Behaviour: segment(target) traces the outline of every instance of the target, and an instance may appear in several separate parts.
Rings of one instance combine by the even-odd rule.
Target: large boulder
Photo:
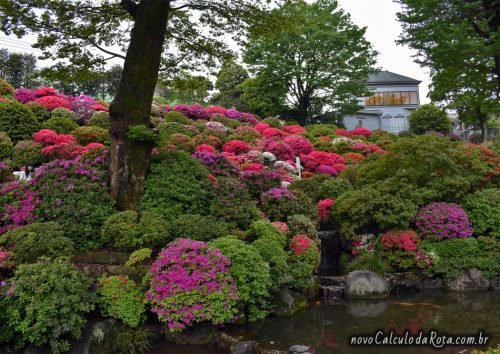
[[[275,310],[273,311],[275,315],[282,316],[291,316],[298,311],[306,309],[309,307],[309,302],[307,298],[302,294],[297,293],[287,288],[282,288],[279,293],[275,296],[275,300],[276,306]]]
[[[354,298],[369,299],[384,298],[389,296],[389,286],[387,280],[373,272],[364,270],[350,272],[347,276],[346,280],[345,295],[348,298]]]
[[[472,269],[468,269],[463,271],[455,280],[447,282],[447,286],[448,290],[459,292],[476,291],[483,291],[487,290],[489,286],[489,282],[487,278],[483,274],[480,270],[474,268]]]
[[[223,353],[234,354],[252,354],[255,352],[256,342],[254,341],[245,341],[240,338],[234,337],[229,335],[225,333],[220,332],[215,335],[215,341],[217,346]]]

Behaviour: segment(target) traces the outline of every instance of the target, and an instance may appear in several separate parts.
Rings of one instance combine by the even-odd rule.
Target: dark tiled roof
[[[408,77],[401,75],[388,71],[379,71],[379,72],[370,76],[368,80],[369,85],[392,84],[420,84],[421,81]]]

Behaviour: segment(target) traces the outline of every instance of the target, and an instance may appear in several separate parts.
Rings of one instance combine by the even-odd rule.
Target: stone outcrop
[[[387,280],[375,273],[370,271],[353,271],[348,274],[346,278],[345,295],[348,298],[375,299],[389,297],[389,286]]]
[[[463,271],[455,280],[447,282],[447,289],[458,292],[477,291],[482,291],[487,290],[489,286],[489,282],[487,278],[483,274],[480,270],[474,268],[472,269],[468,269]]]

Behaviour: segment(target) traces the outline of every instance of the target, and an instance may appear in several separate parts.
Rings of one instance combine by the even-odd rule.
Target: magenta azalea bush
[[[29,185],[23,182],[15,181],[4,185],[0,192],[0,235],[10,230],[35,222],[39,216],[37,211],[37,207],[42,201],[39,197],[38,193],[31,190]]]
[[[422,208],[416,215],[415,222],[420,236],[424,238],[438,240],[443,239],[466,238],[472,236],[473,230],[466,213],[460,205],[451,203],[440,203],[432,203]]]
[[[219,250],[209,247],[207,243],[188,239],[177,239],[161,252],[151,268],[150,290],[147,292],[146,296],[152,307],[151,311],[157,314],[160,320],[167,323],[168,328],[172,331],[180,331],[193,324],[204,321],[209,321],[215,324],[220,324],[234,320],[237,312],[236,306],[238,301],[237,290],[229,270],[230,260],[222,254]]]

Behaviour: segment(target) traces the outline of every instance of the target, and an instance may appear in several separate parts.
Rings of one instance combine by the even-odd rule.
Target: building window
[[[380,106],[387,105],[385,106],[402,105],[418,105],[418,97],[417,92],[413,91],[392,91],[390,92],[378,92],[371,96],[365,98],[365,106]]]

